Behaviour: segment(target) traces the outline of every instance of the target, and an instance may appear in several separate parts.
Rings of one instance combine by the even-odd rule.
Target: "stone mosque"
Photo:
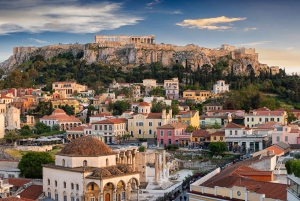
[[[107,145],[93,137],[86,136],[80,138],[74,139],[59,152],[55,155],[55,164],[51,164],[43,165],[43,190],[46,196],[54,200],[65,201],[69,200],[74,201],[123,201],[131,200],[130,196],[132,193],[136,194],[140,183],[140,172],[136,171],[135,162],[136,148],[131,148],[121,151],[114,151],[107,146]]]

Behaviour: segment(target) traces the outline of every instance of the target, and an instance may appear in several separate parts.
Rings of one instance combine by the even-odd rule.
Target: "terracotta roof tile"
[[[210,137],[210,134],[205,130],[195,130],[192,132],[192,136],[195,137]]]
[[[32,185],[30,186],[24,190],[19,194],[22,200],[24,198],[28,199],[37,200],[38,197],[42,194],[43,194],[43,186],[41,185]]]
[[[159,129],[169,129],[184,128],[184,130],[187,126],[187,124],[183,123],[170,123],[172,124],[167,124],[162,126],[156,127]]]
[[[123,120],[125,119],[120,119],[122,118],[118,119],[109,119],[103,120],[96,122],[91,123],[93,124],[116,124],[127,123]]]
[[[10,184],[17,187],[22,187],[23,185],[28,183],[32,181],[30,179],[16,178],[8,178],[8,180],[9,184]]]
[[[244,128],[246,127],[241,125],[231,122],[230,123],[229,122],[225,128]]]
[[[105,112],[101,113],[91,116],[92,117],[101,117],[112,116],[112,114],[110,113]]]
[[[266,150],[273,151],[274,151],[275,156],[276,155],[280,155],[284,154],[284,150],[279,148],[280,147],[277,147],[273,145],[274,146],[271,146],[267,148],[266,149]]]
[[[212,132],[211,136],[225,136],[225,131],[217,131],[213,133]]]
[[[22,199],[17,197],[10,197],[6,198],[1,198],[0,201],[22,201]]]
[[[150,106],[150,104],[146,102],[142,102],[137,106]]]

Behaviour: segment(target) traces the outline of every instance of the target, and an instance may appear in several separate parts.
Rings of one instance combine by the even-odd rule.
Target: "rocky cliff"
[[[18,47],[14,49],[14,54],[7,60],[1,63],[0,62],[0,67],[6,71],[13,69],[24,62],[30,59],[30,57],[37,55],[42,55],[47,60],[60,53],[72,52],[74,56],[79,52],[84,51],[83,59],[86,60],[88,64],[95,62],[99,62],[111,65],[126,67],[134,67],[142,64],[146,65],[155,62],[161,62],[165,66],[170,67],[176,63],[182,64],[184,67],[189,66],[193,71],[205,64],[212,65],[220,61],[229,61],[230,67],[232,66],[236,74],[246,73],[252,68],[257,72],[258,70],[268,68],[267,65],[260,64],[258,60],[258,56],[254,49],[249,50],[244,48],[229,50],[221,48],[219,49],[211,49],[200,47],[195,45],[179,46],[164,44],[127,44],[123,45],[116,42],[110,42],[101,44],[91,43],[87,44],[53,45],[36,48],[30,48]]]

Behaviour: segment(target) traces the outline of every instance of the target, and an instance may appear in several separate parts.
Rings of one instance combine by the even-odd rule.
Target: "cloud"
[[[218,24],[222,24],[229,23],[237,21],[246,20],[246,18],[229,18],[225,16],[219,16],[221,17],[211,18],[193,19],[187,19],[182,22],[177,23],[175,24],[182,27],[193,28],[203,29],[214,30],[221,30],[234,29],[232,26],[232,24],[226,25],[228,26],[222,25],[222,26]]]
[[[38,43],[47,43],[47,41],[45,41],[33,38],[29,38],[26,40],[32,41]]]
[[[25,0],[27,1],[19,0],[10,1],[1,1],[0,14],[0,35],[2,35],[17,32],[21,32],[38,33],[47,31],[77,33],[96,33],[105,30],[112,30],[127,25],[132,25],[137,24],[139,20],[143,20],[142,18],[126,13],[122,13],[122,3],[101,2],[101,3],[96,2],[84,4],[78,0],[66,0],[62,3],[61,1],[57,0],[46,1],[42,0]]]
[[[155,0],[146,4],[146,8],[152,9],[151,5],[152,7],[153,5],[161,3],[161,0]]]
[[[257,28],[256,27],[252,27],[252,28],[247,27],[243,30],[245,31],[248,32],[246,31],[257,30]]]
[[[255,42],[240,44],[235,45],[237,46],[257,46],[267,44],[273,41],[257,41],[259,42]]]
[[[296,48],[292,47],[290,47],[286,48],[287,51],[294,50]]]

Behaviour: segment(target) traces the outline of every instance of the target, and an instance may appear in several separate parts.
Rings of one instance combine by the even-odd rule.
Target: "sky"
[[[105,35],[155,35],[157,43],[180,45],[194,44],[209,48],[219,48],[223,43],[239,47],[255,48],[259,55],[259,61],[270,66],[278,66],[290,73],[295,72],[300,72],[300,17],[299,13],[300,1],[294,0],[194,0],[115,0],[108,1],[94,0],[63,0],[0,0],[0,62],[8,59],[12,52],[14,46],[42,46],[61,43],[65,44],[78,42],[83,44],[94,42],[94,34]]]

